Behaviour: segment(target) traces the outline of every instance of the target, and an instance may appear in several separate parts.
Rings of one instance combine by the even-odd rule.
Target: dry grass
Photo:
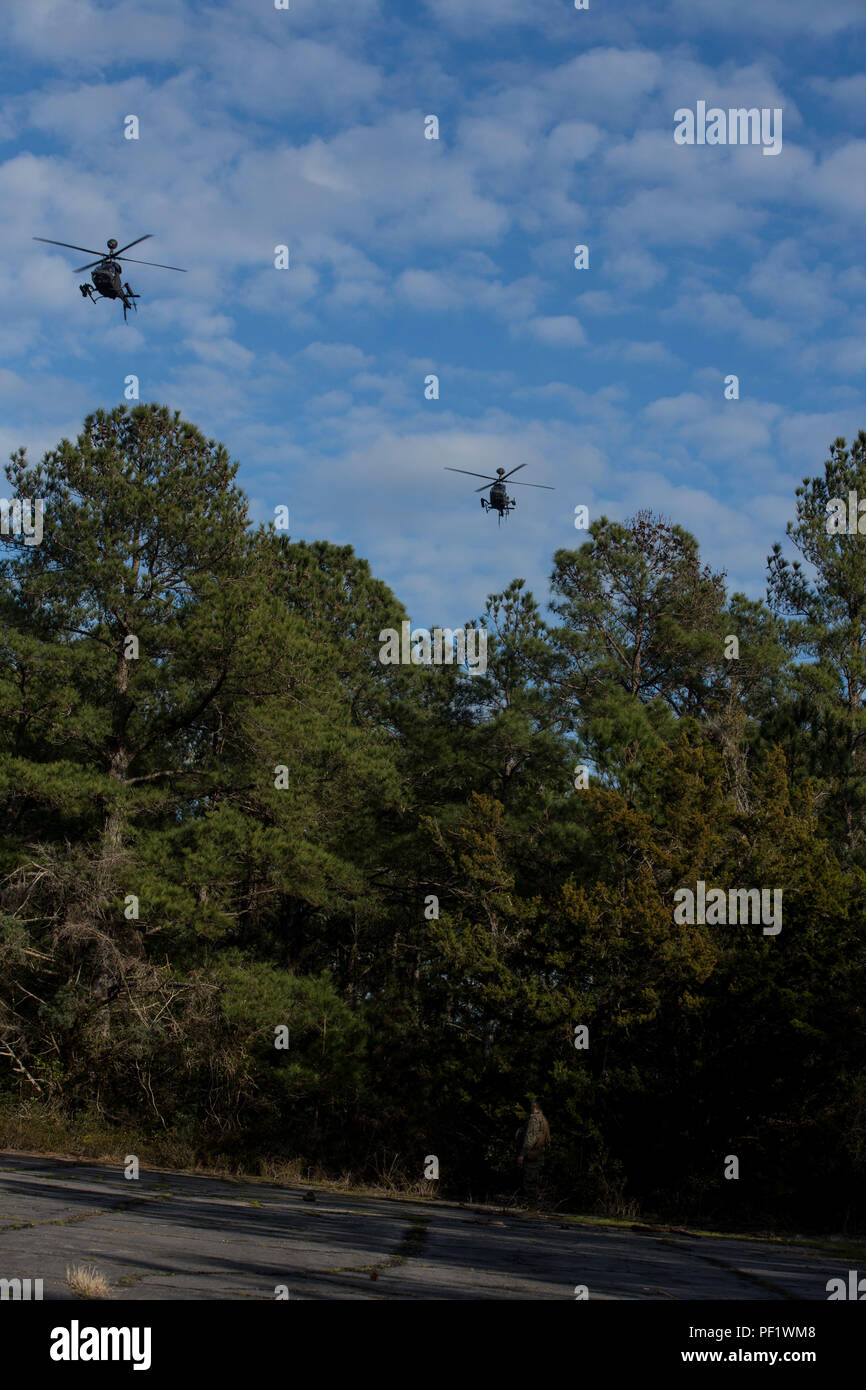
[[[384,1152],[376,1156],[374,1176],[346,1170],[338,1179],[319,1165],[299,1158],[264,1157],[247,1161],[215,1152],[204,1159],[187,1136],[169,1130],[161,1134],[146,1134],[129,1125],[122,1130],[110,1127],[96,1110],[70,1119],[58,1101],[29,1098],[13,1101],[7,1098],[0,1105],[0,1149],[123,1166],[129,1153],[137,1156],[142,1166],[179,1172],[204,1174],[236,1181],[263,1181],[286,1187],[315,1186],[331,1192],[419,1200],[431,1199],[439,1195],[439,1184],[410,1171],[400,1155]]]
[[[186,1136],[168,1132],[161,1135],[146,1135],[130,1126],[120,1133],[108,1125],[100,1114],[93,1112],[70,1120],[57,1102],[26,1099],[16,1103],[7,1101],[0,1106],[0,1149],[33,1151],[56,1155],[60,1154],[100,1162],[123,1164],[127,1154],[133,1153],[152,1166],[188,1170],[196,1168],[196,1151]]]
[[[66,1281],[72,1291],[81,1297],[90,1299],[95,1298],[107,1298],[112,1297],[110,1287],[105,1277],[94,1268],[87,1268],[83,1266],[77,1266],[73,1268],[66,1267]]]
[[[264,1158],[258,1162],[259,1176],[277,1185],[299,1185],[310,1180],[306,1165],[300,1159],[291,1160],[279,1160]]]

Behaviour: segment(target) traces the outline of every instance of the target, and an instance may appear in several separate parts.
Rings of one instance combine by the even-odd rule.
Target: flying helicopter
[[[496,511],[498,515],[498,525],[516,505],[516,500],[509,497],[505,485],[506,480],[512,477],[513,473],[527,465],[519,464],[507,473],[500,466],[496,471],[497,476],[485,475],[446,466],[446,471],[455,471],[470,476],[487,478],[487,482],[475,491],[481,493],[486,491],[490,483],[489,498],[481,497],[480,502],[485,511]],[[551,490],[556,490],[548,485],[525,483],[518,479],[515,484]]]
[[[134,293],[128,283],[122,283],[120,260],[187,273],[183,268],[142,261],[123,255],[126,250],[153,236],[146,234],[118,250],[116,238],[107,240],[108,253],[104,254],[92,249],[41,237],[33,237],[38,241],[81,251],[97,256],[97,260],[75,269],[76,274],[92,269],[92,284],[85,283],[78,285],[82,295],[95,303],[97,298],[120,299],[123,305],[124,322],[129,308],[137,309],[135,302],[140,296]]]

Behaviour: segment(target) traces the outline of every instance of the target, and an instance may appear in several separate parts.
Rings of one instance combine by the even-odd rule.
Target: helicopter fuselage
[[[507,516],[509,511],[514,507],[515,503],[508,495],[504,482],[496,480],[490,488],[489,500],[482,498],[481,502],[486,510],[495,510],[499,515],[500,521],[503,516]]]
[[[92,286],[85,282],[79,286],[83,296],[95,303],[97,296],[113,300],[119,300],[123,306],[125,322],[127,317],[127,310],[137,308],[135,301],[139,296],[133,291],[128,283],[124,284],[121,279],[122,269],[119,262],[107,256],[91,272]]]
[[[106,260],[93,270],[91,277],[95,290],[102,296],[110,299],[123,298],[124,294],[121,279],[121,267],[117,262]]]

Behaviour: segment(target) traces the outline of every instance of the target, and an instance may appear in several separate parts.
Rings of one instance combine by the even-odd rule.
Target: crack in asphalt
[[[698,1260],[701,1260],[727,1272],[735,1274],[742,1279],[790,1301],[799,1301],[797,1296],[782,1286],[764,1277],[742,1269],[737,1265],[718,1256],[714,1256],[704,1252],[692,1250],[681,1243],[661,1238],[656,1242]]]
[[[418,1258],[427,1237],[430,1217],[424,1215],[410,1215],[410,1227],[401,1239],[395,1254],[381,1261],[361,1266],[346,1266],[332,1267],[321,1272],[318,1277],[349,1273],[368,1273],[403,1266],[410,1258]]]
[[[42,1228],[41,1227],[76,1224],[103,1215],[128,1210],[142,1204],[155,1200],[144,1194],[141,1194],[86,1212],[66,1217],[49,1219],[42,1221],[29,1221],[0,1225],[0,1232]]]

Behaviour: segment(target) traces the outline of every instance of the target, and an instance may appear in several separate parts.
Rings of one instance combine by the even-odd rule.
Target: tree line
[[[798,487],[786,547],[771,545],[765,601],[731,593],[685,529],[645,510],[622,524],[598,517],[576,549],[557,551],[543,603],[516,577],[472,621],[487,628],[487,671],[379,662],[380,632],[408,619],[401,603],[349,546],[294,541],[272,526],[254,526],[227,450],[165,407],[142,405],[89,415],[80,434],[32,464],[21,448],[6,471],[16,497],[43,499],[44,533],[38,545],[9,529],[0,539],[0,1101],[80,1118],[117,1132],[183,1136],[199,1160],[246,1164],[281,1155],[327,1173],[422,1179],[426,1155],[438,1156],[443,1194],[497,1197],[515,1190],[513,1135],[530,1095],[539,1097],[552,1128],[550,1184],[563,1206],[735,1226],[858,1229],[866,1132],[863,903],[866,880],[866,540],[825,524],[834,500],[866,489],[866,434],[833,443],[822,474]],[[782,890],[783,928],[675,922],[674,894],[700,880],[713,887]]]

